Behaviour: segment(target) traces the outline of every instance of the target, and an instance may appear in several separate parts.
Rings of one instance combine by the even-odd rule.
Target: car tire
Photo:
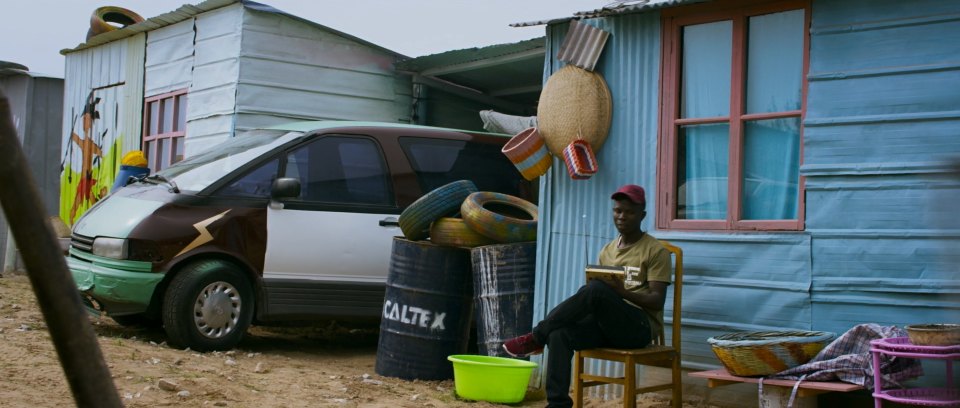
[[[537,206],[520,198],[501,193],[489,192],[478,192],[470,195],[464,200],[461,206],[461,216],[468,227],[478,233],[501,243],[508,243],[532,241],[536,240],[538,213]]]
[[[469,248],[486,245],[494,244],[497,242],[468,228],[461,218],[442,217],[433,222],[430,229],[430,241],[435,244],[443,246],[464,247]]]
[[[228,350],[235,346],[243,337],[252,319],[254,306],[253,293],[249,280],[238,268],[229,262],[218,260],[206,260],[189,264],[174,277],[165,293],[162,310],[162,319],[170,344],[203,352],[208,351]]]
[[[475,184],[468,180],[460,180],[439,187],[429,192],[415,201],[402,212],[398,221],[400,227],[405,237],[413,241],[425,239],[429,236],[429,230],[431,223],[442,217],[454,215],[460,208],[461,204],[467,196],[477,191]]]

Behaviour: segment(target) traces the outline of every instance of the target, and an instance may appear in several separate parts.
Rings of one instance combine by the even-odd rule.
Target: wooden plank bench
[[[811,408],[816,406],[816,399],[806,399],[802,398],[829,392],[849,392],[864,389],[859,385],[837,381],[825,382],[804,380],[797,389],[797,400],[794,405],[795,408],[804,407]],[[797,380],[771,379],[763,379],[764,399],[767,407],[786,407],[792,390]],[[732,375],[724,368],[714,370],[694,372],[687,374],[692,377],[706,379],[708,388],[712,388],[739,383],[759,384],[760,377],[742,377]]]

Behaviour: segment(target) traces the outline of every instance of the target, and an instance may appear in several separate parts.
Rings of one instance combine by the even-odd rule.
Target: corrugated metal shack
[[[178,9],[117,30],[98,35],[72,49],[61,51],[66,57],[66,97],[63,124],[63,149],[67,165],[62,175],[61,214],[69,223],[108,191],[124,152],[144,149],[154,171],[218,143],[242,130],[301,120],[368,120],[410,123],[411,83],[408,76],[397,74],[393,65],[404,56],[354,37],[255,2],[239,0],[209,0],[197,5],[184,5]],[[96,113],[91,128],[84,132],[82,119],[85,108]],[[77,187],[88,171],[93,187]],[[85,153],[80,143],[95,144],[94,153]],[[75,132],[81,142],[70,139]]]
[[[559,159],[541,181],[535,322],[583,283],[582,265],[595,260],[602,245],[617,236],[610,215],[610,193],[624,183],[642,184],[648,190],[648,213],[643,229],[684,249],[685,283],[683,302],[683,365],[693,370],[719,367],[706,339],[731,331],[802,329],[842,333],[857,323],[897,324],[960,322],[960,218],[954,214],[960,179],[949,167],[960,155],[960,63],[960,42],[946,39],[960,38],[960,3],[940,0],[913,1],[879,0],[766,2],[730,0],[653,2],[628,2],[559,19],[517,25],[547,24],[547,55],[544,81],[565,64],[555,59],[572,18],[611,33],[596,70],[605,78],[613,95],[613,123],[605,144],[597,154],[601,171],[589,180],[570,180]],[[787,186],[778,193],[786,196],[786,215],[751,214],[750,199],[771,208],[770,195],[753,195],[753,190],[772,185],[755,181],[754,161],[766,156],[795,167],[792,174],[770,178]],[[724,131],[718,160],[725,165],[713,173],[690,168],[708,157],[691,154],[711,125],[718,124],[737,129]],[[729,196],[716,209],[691,198],[699,182],[717,187]],[[786,135],[786,145],[753,144],[750,136],[765,131]],[[722,107],[707,106],[712,92],[740,95]],[[752,76],[766,67],[797,74],[791,78]],[[751,101],[789,101],[785,107],[752,106]],[[773,95],[783,81],[796,87],[785,95]],[[927,373],[942,373],[942,366],[928,367]],[[592,367],[617,372],[618,366]],[[704,84],[726,83],[726,90]],[[697,95],[697,85],[709,89]],[[781,50],[795,50],[785,57]]]
[[[0,61],[0,89],[9,101],[17,133],[39,193],[44,202],[46,215],[56,216],[58,212],[60,151],[58,142],[60,128],[58,122],[62,114],[64,79],[28,71],[27,67],[17,64]],[[0,211],[0,273],[22,269],[15,244],[3,214]]]

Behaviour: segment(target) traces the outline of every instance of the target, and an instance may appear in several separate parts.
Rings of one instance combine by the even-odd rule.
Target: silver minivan
[[[90,311],[106,314],[121,324],[162,324],[171,344],[201,351],[231,349],[242,337],[249,325],[348,317],[378,318],[382,307],[393,236],[402,235],[396,220],[404,208],[431,190],[457,180],[472,180],[479,190],[501,192],[534,201],[534,188],[499,150],[510,139],[504,135],[408,125],[364,122],[304,122],[249,132],[145,178],[138,179],[97,203],[74,224],[67,263]]]

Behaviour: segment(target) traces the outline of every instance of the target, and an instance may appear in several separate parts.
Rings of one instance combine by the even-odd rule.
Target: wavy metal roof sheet
[[[95,36],[88,41],[80,44],[71,49],[64,49],[59,52],[63,55],[96,46],[132,36],[138,33],[150,31],[177,23],[194,17],[202,13],[238,3],[242,4],[245,8],[261,12],[278,14],[316,26],[340,36],[401,57],[406,58],[406,56],[373,43],[275,8],[268,5],[248,0],[208,0],[195,5],[186,4],[170,12],[146,19],[142,22]]]
[[[548,25],[565,22],[570,20],[579,19],[603,17],[615,15],[637,13],[657,9],[672,7],[684,4],[711,1],[709,0],[632,0],[615,2],[598,9],[575,12],[573,16],[515,23],[509,25],[513,27],[523,27],[543,25]]]

